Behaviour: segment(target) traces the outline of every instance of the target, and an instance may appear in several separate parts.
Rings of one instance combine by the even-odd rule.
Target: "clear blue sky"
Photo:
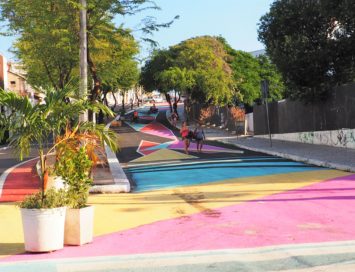
[[[176,15],[180,15],[180,19],[175,22],[170,28],[162,29],[154,34],[152,38],[158,42],[161,48],[165,48],[192,37],[204,35],[222,35],[234,49],[243,50],[248,52],[263,49],[263,45],[257,40],[257,25],[261,16],[267,12],[273,0],[156,0],[157,5],[162,9],[159,11],[151,11],[143,13],[139,15],[122,18],[117,18],[116,23],[122,23],[131,28],[136,28],[141,18],[146,15],[150,15],[156,17],[158,22],[165,22],[169,21]],[[8,51],[14,38],[0,37],[0,52],[4,53],[6,57],[12,57]],[[141,35],[137,31],[135,34],[137,38]]]

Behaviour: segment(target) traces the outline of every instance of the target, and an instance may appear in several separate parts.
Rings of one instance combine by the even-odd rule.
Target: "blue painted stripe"
[[[315,168],[315,166],[306,165],[300,162],[287,161],[285,162],[281,161],[277,162],[268,162],[259,161],[255,162],[242,162],[212,163],[190,164],[178,164],[170,166],[159,166],[151,167],[153,166],[136,169],[128,169],[128,172],[133,173],[152,172],[175,171],[181,171],[182,169],[186,170],[190,169],[193,170],[197,168],[200,169],[221,168],[234,167],[258,167],[269,166],[273,167],[287,166],[292,167],[296,166],[300,166],[309,168],[310,167]]]
[[[247,167],[239,166],[229,167],[218,167],[214,168],[208,167],[191,169],[181,168],[183,169],[173,168],[176,170],[160,171],[154,170],[156,171],[137,172],[132,174],[133,179],[137,185],[135,191],[139,192],[171,188],[201,184],[220,181],[228,179],[237,178],[252,177],[298,172],[321,170],[326,168],[310,167],[299,165],[290,165],[277,163],[272,165],[258,163]]]
[[[132,171],[143,169],[153,169],[164,167],[180,165],[182,166],[191,164],[191,162],[192,161],[194,165],[206,164],[206,160],[209,164],[211,162],[222,163],[226,160],[233,160],[241,162],[244,161],[252,161],[250,160],[257,161],[275,161],[284,160],[282,161],[288,160],[280,157],[252,157],[248,158],[236,157],[227,157],[229,158],[224,158],[208,159],[190,160],[190,161],[186,162],[179,162],[175,163],[167,162],[160,162],[158,167],[155,163],[154,165],[140,166],[140,163],[136,163],[132,164],[131,163],[129,167],[127,167],[127,171]]]

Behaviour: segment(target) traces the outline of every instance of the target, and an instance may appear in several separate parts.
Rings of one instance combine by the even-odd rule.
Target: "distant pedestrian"
[[[196,141],[197,151],[198,152],[202,152],[203,142],[205,139],[205,134],[203,129],[200,123],[197,123],[197,125],[194,131],[194,137]]]
[[[131,111],[133,108],[133,104],[134,106],[133,101],[133,99],[131,97],[130,102]]]
[[[180,131],[184,145],[185,153],[189,155],[188,150],[190,143],[191,137],[191,133],[188,126],[187,126],[186,122],[183,122],[182,126],[180,130]]]
[[[136,109],[133,113],[133,116],[132,121],[134,122],[138,122],[139,115],[137,110]]]
[[[175,128],[177,125],[178,116],[177,115],[174,111],[171,115],[172,124]]]
[[[173,104],[173,111],[177,114],[178,114],[177,111],[177,103],[176,98]]]

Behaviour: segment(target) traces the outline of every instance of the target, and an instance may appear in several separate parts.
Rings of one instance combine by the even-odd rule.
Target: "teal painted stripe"
[[[263,162],[265,161],[245,162],[230,162],[210,163],[188,164],[178,164],[171,166],[162,166],[148,167],[140,169],[128,169],[128,172],[133,173],[158,172],[169,171],[173,171],[201,169],[221,168],[236,167],[261,167],[265,166],[276,167],[286,167],[284,166],[294,167],[320,168],[320,167],[308,165],[300,162],[287,161],[283,161]]]
[[[236,249],[197,251],[147,254],[93,257],[74,258],[45,260],[39,261],[27,261],[7,263],[0,263],[0,272],[32,272],[43,271],[50,272],[67,271],[62,268],[68,267],[73,271],[89,271],[93,272],[104,271],[140,271],[144,272],[153,271],[179,271],[183,272],[188,271],[209,271],[212,265],[215,271],[255,271],[259,272],[270,271],[281,271],[289,269],[297,269],[314,268],[337,264],[338,265],[355,265],[354,254],[354,241],[347,242],[337,242],[308,244],[279,246],[262,248]],[[241,256],[255,256],[262,257],[265,253],[275,252],[280,257],[275,259],[264,258],[263,260],[253,261],[241,261]],[[315,253],[312,255],[302,253],[302,250],[308,250],[313,249]],[[184,261],[193,258],[193,264],[187,265]],[[174,265],[161,265],[159,264],[172,262],[177,263]],[[327,251],[329,253],[318,253],[320,248]],[[236,256],[235,261],[230,261],[230,256]],[[342,271],[340,270],[318,270],[321,271]],[[210,261],[205,261],[206,256],[210,257]],[[220,262],[213,262],[218,258]],[[149,263],[141,264],[147,261],[148,259]],[[336,251],[339,249],[343,250],[340,252]],[[204,258],[202,262],[200,258]],[[105,266],[109,263],[109,267]]]
[[[245,163],[225,166],[217,165],[211,165],[204,167],[183,167],[179,168],[178,166],[169,169],[149,171],[138,171],[132,173],[132,177],[137,186],[133,191],[140,192],[186,186],[195,185],[235,178],[254,177],[287,173],[320,170],[324,170],[325,168],[314,167],[305,165],[300,163],[265,163]]]

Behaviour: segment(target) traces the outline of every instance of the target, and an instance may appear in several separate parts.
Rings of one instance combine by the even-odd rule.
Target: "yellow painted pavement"
[[[219,208],[236,204],[289,190],[295,189],[326,180],[349,175],[349,173],[335,170],[322,170],[318,171],[309,171],[265,176],[237,178],[193,186],[181,187],[170,189],[139,193],[108,195],[103,194],[90,196],[89,202],[95,206],[95,227],[94,231],[96,236],[125,230],[159,221],[197,213],[211,209]],[[15,254],[23,251],[23,238],[20,214],[19,209],[12,204],[0,204],[0,256]]]
[[[95,204],[95,234],[100,235],[130,229],[138,226],[169,219],[201,212],[206,210],[224,207],[267,196],[273,194],[302,187],[325,180],[348,175],[350,173],[334,170],[322,170],[320,171],[310,171],[255,177],[237,178],[210,183],[176,188],[131,194],[111,195],[98,195],[90,197],[90,203]]]
[[[188,155],[179,152],[167,149],[160,149],[148,155],[147,155],[131,161],[131,163],[140,162],[144,162],[161,161],[176,160],[193,159],[197,157],[190,155]]]

